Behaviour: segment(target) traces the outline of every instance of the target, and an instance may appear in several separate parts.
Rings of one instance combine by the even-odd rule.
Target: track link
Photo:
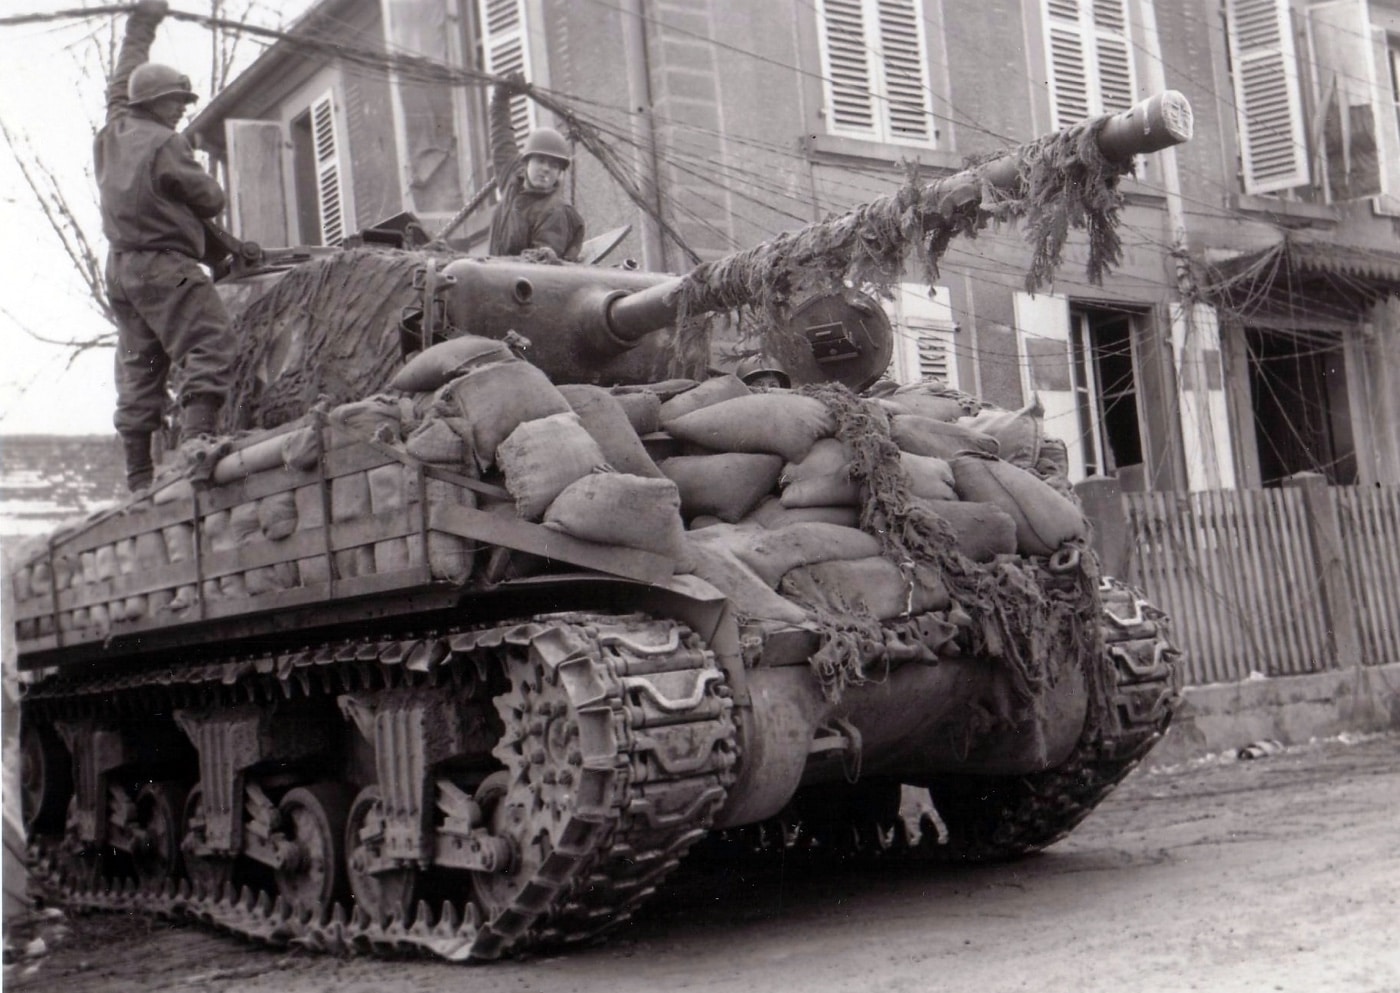
[[[145,700],[164,689],[183,701],[253,697],[275,690],[288,696],[375,685],[436,685],[468,681],[486,656],[501,659],[510,687],[496,699],[507,731],[495,750],[520,797],[564,812],[526,874],[501,902],[451,898],[438,909],[420,902],[409,920],[373,920],[364,911],[337,904],[322,915],[294,911],[282,898],[245,888],[206,893],[187,881],[141,885],[129,879],[81,885],[63,872],[61,854],[51,846],[35,866],[56,899],[76,909],[187,917],[264,944],[387,956],[419,954],[455,961],[489,959],[532,945],[582,941],[628,918],[708,829],[732,785],[737,748],[732,699],[714,657],[699,637],[679,623],[645,617],[571,614],[536,617],[526,622],[401,641],[343,643],[278,657],[223,662],[178,672],[151,672],[121,677],[118,699]],[[576,743],[577,789],[564,790],[534,772],[543,741],[536,700],[550,700],[546,713],[567,714],[567,724],[544,735]],[[112,680],[63,678],[33,686],[29,698],[46,712],[87,711],[113,696]]]

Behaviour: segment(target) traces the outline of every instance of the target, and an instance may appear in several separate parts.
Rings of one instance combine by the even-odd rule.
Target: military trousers
[[[234,355],[227,312],[207,273],[193,259],[173,251],[111,251],[106,272],[109,299],[117,324],[115,372],[118,397],[114,423],[119,434],[150,434],[161,428],[171,364],[180,365],[180,403],[199,395],[223,403],[232,380]]]

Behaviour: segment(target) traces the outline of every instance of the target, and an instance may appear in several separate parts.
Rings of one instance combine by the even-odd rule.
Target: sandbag
[[[539,521],[551,502],[571,483],[604,465],[605,459],[598,445],[583,427],[577,415],[567,412],[522,422],[497,448],[497,459],[505,479],[505,486],[514,498],[519,516],[530,521]]]
[[[598,445],[607,464],[618,473],[654,478],[662,478],[662,474],[648,454],[620,402],[605,389],[591,385],[575,384],[558,387],[585,429]]]
[[[997,454],[1005,461],[1024,469],[1034,469],[1039,458],[1043,431],[1043,409],[1037,394],[1030,404],[1016,411],[985,409],[974,416],[962,419],[958,422],[974,430],[980,431],[997,439],[999,446]]]
[[[663,402],[659,410],[659,424],[666,430],[672,421],[687,414],[730,399],[747,396],[750,392],[743,382],[734,375],[728,374],[712,378]]]
[[[855,506],[784,508],[779,497],[771,497],[762,501],[738,522],[742,524],[754,523],[766,529],[775,530],[792,524],[813,522],[833,524],[848,527],[857,527],[861,510]]]
[[[951,600],[944,584],[931,568],[917,564],[909,578],[892,562],[879,555],[860,559],[827,561],[795,568],[784,576],[779,587],[781,592],[802,602],[821,604],[833,603],[864,607],[879,621],[946,608]]]
[[[727,597],[739,617],[778,621],[790,624],[802,624],[808,620],[808,612],[773,591],[754,571],[738,559],[733,550],[722,541],[696,540],[711,529],[700,532],[686,532],[685,568],[712,585]]]
[[[782,576],[793,568],[831,560],[859,559],[879,555],[880,545],[877,538],[855,528],[823,523],[797,523],[775,530],[760,530],[749,533],[749,541],[736,547],[736,556],[751,568],[771,587],[776,588]]]
[[[325,519],[321,488],[317,483],[296,488],[294,492],[298,529],[304,531],[324,527]],[[330,565],[326,556],[324,554],[297,559],[299,585],[316,585],[330,582]]]
[[[541,370],[530,363],[517,361],[499,364],[477,369],[455,380],[445,388],[455,402],[461,414],[471,426],[473,454],[482,470],[496,461],[498,446],[522,423],[571,411],[568,403]]]
[[[432,345],[409,360],[390,380],[389,388],[406,392],[420,392],[433,391],[471,369],[497,362],[514,361],[514,356],[503,341],[468,334]]]
[[[570,484],[552,502],[544,516],[543,525],[576,537],[605,544],[644,550],[676,560],[682,557],[685,550],[678,489],[672,480],[619,473],[591,473]]]
[[[431,415],[420,423],[405,441],[405,449],[408,454],[427,464],[449,466],[459,470],[465,468],[472,454],[470,444],[472,433],[471,425],[465,418],[453,416]]]
[[[947,423],[916,415],[902,415],[891,418],[891,438],[902,451],[948,460],[962,452],[975,452],[996,455],[999,448],[994,438],[960,425]]]
[[[816,478],[828,476],[846,468],[854,457],[850,447],[836,438],[824,438],[815,442],[805,457],[800,461],[787,464],[782,471],[781,481],[784,486]]]
[[[728,453],[715,455],[679,456],[665,460],[658,465],[664,475],[676,483],[680,494],[682,514],[688,519],[700,515],[712,515],[731,523],[738,521],[772,491],[782,470],[783,460],[779,455]]]
[[[1025,470],[998,459],[966,456],[960,456],[951,460],[958,495],[962,500],[993,503],[1010,515],[1016,523],[1017,551],[1024,555],[1052,555],[1067,541],[1088,539],[1088,523],[1078,506],[1042,480]]]
[[[942,395],[947,385],[928,383],[919,383],[900,386],[889,399],[908,409],[910,413],[945,422],[956,422],[960,417],[976,413],[976,402],[966,397]]]
[[[211,512],[204,516],[201,526],[202,535],[201,539],[211,553],[226,551],[237,547],[237,543],[230,533],[232,511],[228,509]],[[201,595],[206,602],[216,602],[226,597],[246,597],[246,586],[241,575],[231,574],[202,580]]]
[[[269,540],[282,540],[294,533],[297,528],[297,512],[295,494],[291,491],[283,491],[260,498],[257,503],[257,519],[263,536]]]
[[[392,443],[401,440],[402,434],[401,410],[397,399],[384,395],[376,395],[363,400],[343,404],[331,410],[328,416],[328,449],[334,450],[374,438]]]
[[[910,491],[913,496],[937,500],[956,500],[953,474],[950,466],[946,460],[929,456],[923,456],[908,452],[901,452],[900,461],[909,478]]]
[[[259,511],[260,501],[249,501],[232,508],[229,525],[232,547],[239,548],[261,543],[263,535]],[[249,596],[256,596],[283,588],[282,578],[272,566],[260,566],[245,571],[241,578],[243,587]],[[231,595],[229,583],[220,581],[226,595]],[[229,580],[233,577],[222,577]]]
[[[471,576],[475,561],[475,546],[459,536],[431,529],[428,534],[428,564],[432,578],[462,584]],[[449,482],[428,478],[424,480],[425,494],[429,507],[448,505],[475,507],[477,500],[474,492]],[[416,538],[410,546],[410,557],[416,565],[419,557]]]
[[[792,508],[835,506],[859,506],[862,501],[862,486],[849,478],[845,469],[823,476],[810,478],[789,484],[782,490],[780,501],[783,507]]]
[[[406,509],[409,502],[408,488],[411,474],[416,475],[413,470],[396,461],[367,470],[365,474],[369,487],[372,513],[378,518]],[[409,548],[411,538],[401,536],[377,541],[373,544],[374,570],[377,574],[407,570],[411,564]]]
[[[674,437],[722,452],[774,453],[789,462],[800,462],[807,456],[816,441],[835,434],[835,417],[824,403],[813,398],[789,393],[768,392],[748,395],[722,401],[662,423]]]
[[[637,392],[624,392],[617,387],[610,392],[623,410],[637,435],[645,435],[659,430],[659,414],[661,402],[660,397],[649,389],[643,389]]]
[[[331,525],[363,520],[372,514],[369,482],[364,472],[356,472],[331,480]],[[374,570],[373,545],[366,544],[333,552],[333,560],[336,578],[342,579],[371,574]]]
[[[650,392],[656,394],[662,403],[675,396],[693,389],[699,385],[698,381],[688,378],[674,378],[666,380],[645,384],[620,385],[612,388],[612,392],[619,395],[642,392]]]
[[[115,545],[109,544],[98,547],[95,551],[95,579],[99,582],[115,579],[119,574],[118,564]]]
[[[971,502],[952,499],[927,499],[919,501],[923,507],[947,521],[956,536],[956,550],[975,562],[989,562],[999,554],[1014,554],[1017,549],[1016,522],[1010,515],[993,503]]]

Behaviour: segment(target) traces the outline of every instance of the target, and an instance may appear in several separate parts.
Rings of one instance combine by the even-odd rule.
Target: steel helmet
[[[735,374],[738,378],[747,384],[759,376],[764,374],[771,375],[777,378],[783,387],[789,387],[792,379],[782,366],[765,355],[759,354],[744,359],[736,367]]]
[[[527,136],[521,152],[522,159],[535,155],[543,156],[560,161],[563,168],[569,168],[572,158],[571,151],[565,138],[556,129],[549,127],[540,127],[531,131]]]
[[[135,68],[128,80],[128,102],[133,105],[141,105],[166,96],[178,96],[186,102],[195,102],[199,97],[192,91],[189,77],[169,66],[156,63],[145,63]]]

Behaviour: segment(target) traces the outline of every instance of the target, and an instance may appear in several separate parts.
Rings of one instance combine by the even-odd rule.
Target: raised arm
[[[129,106],[127,90],[129,77],[136,68],[149,60],[149,53],[158,26],[168,12],[168,0],[140,0],[127,20],[122,46],[107,89],[107,122],[126,112]]]

